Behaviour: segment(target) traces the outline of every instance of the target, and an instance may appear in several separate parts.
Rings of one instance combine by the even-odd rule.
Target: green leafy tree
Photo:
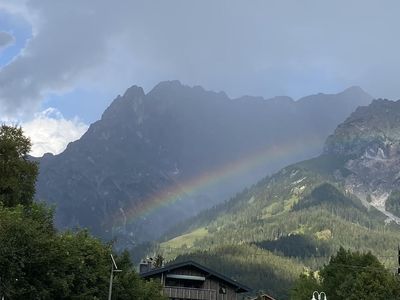
[[[8,299],[107,299],[108,289],[111,262],[110,257],[111,247],[94,238],[86,231],[57,233],[54,229],[52,222],[52,212],[42,204],[33,204],[28,207],[18,206],[11,209],[0,205],[0,297],[4,296]],[[136,299],[140,300],[165,299],[161,296],[159,283],[142,281],[136,273],[128,255],[125,253],[120,256],[116,255],[117,263],[122,272],[116,275],[114,289],[114,299]]]
[[[164,258],[161,254],[157,254],[154,259],[154,266],[155,268],[159,268],[163,267],[164,262]]]
[[[31,148],[31,143],[29,139],[23,135],[23,130],[19,127],[15,127],[3,125],[0,128],[0,202],[9,207],[15,206],[18,204],[27,204],[32,203],[35,192],[35,185],[38,168],[37,164],[28,160],[27,156]]]
[[[26,156],[30,148],[30,141],[23,136],[21,128],[2,126],[0,130],[0,263],[0,298],[11,299],[107,299],[111,261],[110,256],[112,247],[91,236],[86,230],[71,232],[57,233],[53,223],[53,211],[43,204],[33,202],[34,186],[37,174],[37,165],[28,161]],[[161,286],[155,282],[145,282],[137,275],[126,253],[116,258],[123,272],[117,274],[115,291],[119,299],[157,300],[163,298],[160,292]]]
[[[144,281],[140,279],[138,274],[134,271],[134,267],[130,259],[130,256],[128,252],[124,252],[119,256],[117,258],[117,263],[118,267],[123,271],[117,275],[114,282],[114,288],[115,299],[124,299],[151,300],[149,299],[159,300],[166,299],[160,292],[160,283],[152,280],[148,281]]]
[[[389,272],[379,261],[375,256],[370,253],[353,252],[340,248],[336,255],[332,256],[329,263],[322,268],[319,273],[322,282],[317,281],[311,276],[302,275],[295,284],[291,292],[291,299],[296,300],[306,300],[310,298],[314,290],[324,291],[329,300],[340,300],[344,299],[348,300],[369,299],[381,300],[392,299],[400,299],[400,283],[397,277]]]
[[[353,299],[400,299],[399,288],[399,282],[379,261],[376,257],[369,252],[367,253],[353,252],[340,248],[336,255],[333,256],[328,264],[321,269],[320,273],[322,280],[322,285],[325,292],[329,295],[329,299],[335,300],[346,299],[352,300]]]
[[[53,289],[58,289],[63,290],[64,283],[60,282],[62,279],[57,269],[60,265],[60,258],[57,252],[57,238],[52,223],[51,212],[42,205],[33,204],[29,207],[18,206],[11,209],[0,205],[0,279],[1,295],[9,299],[49,299]]]
[[[321,285],[317,278],[315,276],[313,272],[308,272],[300,275],[299,279],[296,282],[291,290],[290,294],[290,298],[294,300],[310,299],[313,292],[316,291],[321,290]]]

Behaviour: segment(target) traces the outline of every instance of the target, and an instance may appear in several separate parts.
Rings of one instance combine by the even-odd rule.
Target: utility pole
[[[400,275],[400,245],[398,245],[398,267],[397,274]]]
[[[5,299],[4,295],[4,291],[2,290],[4,290],[2,286],[2,277],[0,277],[0,294],[1,300],[4,300]]]
[[[110,282],[109,287],[109,291],[108,300],[111,300],[112,298],[112,290],[113,282],[114,272],[119,272],[123,271],[119,269],[118,268],[116,264],[116,263],[112,254],[110,254],[111,260],[112,261],[111,266]]]

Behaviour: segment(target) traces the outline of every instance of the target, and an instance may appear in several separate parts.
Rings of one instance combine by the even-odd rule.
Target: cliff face
[[[37,186],[37,197],[57,205],[56,222],[61,227],[86,226],[97,235],[108,238],[115,237],[127,243],[154,239],[172,225],[204,209],[222,201],[245,186],[254,182],[266,174],[287,164],[316,155],[321,151],[326,136],[358,106],[368,104],[372,98],[359,88],[351,88],[335,95],[318,94],[295,101],[287,97],[279,97],[267,100],[248,96],[237,99],[229,99],[225,94],[206,91],[202,88],[185,86],[176,81],[160,83],[146,95],[140,87],[133,86],[122,96],[118,96],[106,110],[100,120],[91,125],[81,139],[70,144],[64,152],[55,156],[44,156],[41,160],[40,174]],[[258,153],[275,153],[275,156],[264,155],[264,159],[237,172],[223,172],[231,165],[248,165],[244,163]],[[211,178],[209,174],[218,174],[218,186],[199,178]]]
[[[355,194],[363,201],[366,206],[372,205],[384,213],[390,218],[399,222],[400,219],[394,216],[389,212],[385,211],[385,202],[389,195],[400,188],[400,101],[395,102],[386,100],[374,100],[371,105],[359,108],[342,124],[336,129],[334,134],[328,138],[325,148],[325,153],[348,157],[345,167],[348,172],[347,176],[338,176],[344,182],[347,190]]]

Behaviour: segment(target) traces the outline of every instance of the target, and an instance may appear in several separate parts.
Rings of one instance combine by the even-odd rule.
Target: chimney
[[[154,268],[153,265],[153,259],[151,258],[146,258],[141,261],[139,265],[139,274],[145,273],[152,270]]]

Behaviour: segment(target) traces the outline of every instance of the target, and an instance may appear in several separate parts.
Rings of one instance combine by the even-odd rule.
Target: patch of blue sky
[[[11,62],[13,58],[17,56],[26,45],[26,44],[32,35],[32,29],[30,24],[22,17],[17,15],[13,15],[6,12],[0,9],[0,31],[4,31],[9,33],[13,36],[15,40],[13,44],[3,49],[0,53],[0,68]]]
[[[76,88],[71,91],[63,94],[52,94],[48,96],[46,100],[42,102],[41,110],[44,110],[50,107],[56,108],[65,118],[70,119],[77,117],[86,124],[92,123],[100,119],[103,112],[117,95],[114,95],[91,89]]]

